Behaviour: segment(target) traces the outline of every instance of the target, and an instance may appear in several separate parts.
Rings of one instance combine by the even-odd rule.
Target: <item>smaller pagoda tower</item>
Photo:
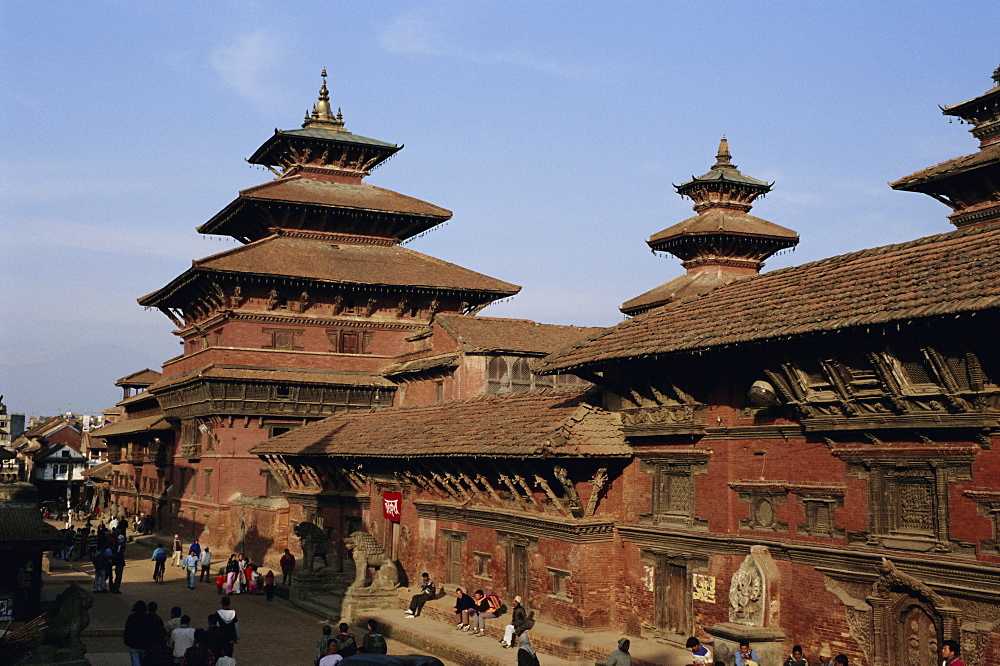
[[[955,226],[962,227],[1000,221],[1000,66],[993,73],[994,86],[983,94],[970,100],[942,108],[942,114],[955,117],[972,126],[970,131],[981,143],[977,153],[952,159],[922,170],[891,183],[891,188],[926,194],[949,206],[954,212],[948,217]]]
[[[771,190],[772,185],[741,173],[733,163],[727,139],[723,135],[716,158],[716,162],[707,173],[675,186],[678,194],[693,201],[696,215],[653,235],[647,242],[654,252],[670,253],[680,258],[688,273],[626,302],[620,308],[623,313],[632,316],[681,298],[703,294],[728,281],[758,274],[767,258],[782,249],[796,245],[799,239],[796,232],[748,214],[754,201]]]

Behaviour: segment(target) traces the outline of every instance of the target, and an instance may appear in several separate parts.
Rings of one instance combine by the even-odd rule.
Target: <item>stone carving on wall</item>
[[[764,610],[764,598],[765,586],[763,574],[752,554],[746,557],[740,567],[732,576],[729,592],[730,605],[729,614],[729,622],[754,626],[763,626]]]

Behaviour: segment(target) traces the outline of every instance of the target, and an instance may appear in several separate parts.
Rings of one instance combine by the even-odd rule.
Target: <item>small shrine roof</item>
[[[116,406],[122,407],[151,400],[155,401],[155,397],[150,394],[146,389],[116,403]]]
[[[310,455],[389,458],[446,457],[500,458],[533,456],[554,457],[608,456],[623,457],[632,453],[614,422],[613,415],[587,402],[588,390],[575,389],[478,397],[462,401],[344,413],[294,430],[252,447],[249,452],[260,455]]]
[[[133,373],[117,380],[115,385],[121,387],[127,386],[132,387],[145,387],[150,385],[160,378],[161,373],[147,368]]]
[[[888,184],[894,189],[901,190],[917,189],[922,184],[948,177],[973,168],[989,164],[1000,164],[1000,143],[985,146],[976,153],[947,160],[899,179]]]
[[[424,357],[398,362],[388,367],[382,372],[383,376],[390,377],[399,375],[416,373],[438,368],[453,368],[458,366],[459,353],[447,353]]]
[[[289,236],[273,235],[266,238],[193,262],[193,267],[161,289],[138,299],[141,305],[158,305],[174,295],[177,290],[197,278],[199,274],[215,272],[283,277],[334,283],[484,293],[500,297],[516,294],[521,288],[442,260],[398,246],[370,245],[331,243]]]
[[[91,436],[101,438],[152,431],[165,430],[172,430],[173,428],[162,414],[150,416],[124,420],[116,423],[101,427],[90,432]]]
[[[108,480],[113,472],[113,464],[109,462],[104,462],[89,468],[81,472],[81,476],[95,480],[102,481]]]
[[[822,332],[870,326],[927,317],[1000,309],[1000,224],[969,227],[904,243],[863,250],[740,280],[719,287],[705,295],[672,302],[634,317],[592,340],[548,357],[536,370],[549,373],[625,359],[697,351]]]

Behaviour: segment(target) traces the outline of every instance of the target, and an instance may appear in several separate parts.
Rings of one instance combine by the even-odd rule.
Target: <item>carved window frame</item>
[[[474,578],[485,580],[492,580],[489,570],[492,562],[493,555],[488,553],[477,551],[473,551],[473,556],[476,563],[476,571],[474,574]]]
[[[551,589],[547,596],[550,598],[565,601],[573,601],[573,597],[569,594],[567,584],[572,575],[572,572],[565,570],[547,566],[546,569],[550,579]]]
[[[980,550],[984,553],[994,555],[1000,555],[1000,491],[990,490],[967,490],[962,494],[976,502],[978,514],[989,519],[992,530],[993,540],[980,540]]]
[[[927,455],[916,457],[892,455],[890,450],[878,455],[852,455],[845,453],[839,454],[848,463],[847,476],[867,481],[868,533],[862,535],[852,534],[855,541],[864,536],[865,544],[891,549],[922,552],[950,552],[957,549],[950,537],[949,488],[952,483],[972,480],[972,455]],[[905,490],[905,485],[921,483],[930,493],[932,504],[929,516],[930,523],[927,530],[905,529],[901,515],[902,509],[897,500]]]
[[[836,510],[843,506],[844,493],[840,491],[821,491],[793,490],[792,492],[804,507],[805,517],[803,522],[796,526],[796,533],[817,537],[840,538],[844,536],[845,530],[836,526],[835,517]]]
[[[737,486],[735,489],[740,500],[749,505],[749,518],[740,520],[740,530],[779,533],[788,533],[788,523],[777,521],[777,506],[784,505],[787,501],[788,490],[784,487],[767,487]]]
[[[652,458],[641,460],[640,471],[651,475],[650,512],[639,516],[639,524],[665,525],[696,529],[707,529],[707,520],[696,517],[696,488],[695,477],[708,473],[708,455],[700,455],[695,457],[686,456],[679,457]]]

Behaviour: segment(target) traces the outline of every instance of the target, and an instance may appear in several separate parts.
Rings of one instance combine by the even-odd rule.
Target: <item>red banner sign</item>
[[[401,516],[401,506],[402,494],[399,492],[383,492],[383,509],[385,519],[394,522],[400,522]]]

